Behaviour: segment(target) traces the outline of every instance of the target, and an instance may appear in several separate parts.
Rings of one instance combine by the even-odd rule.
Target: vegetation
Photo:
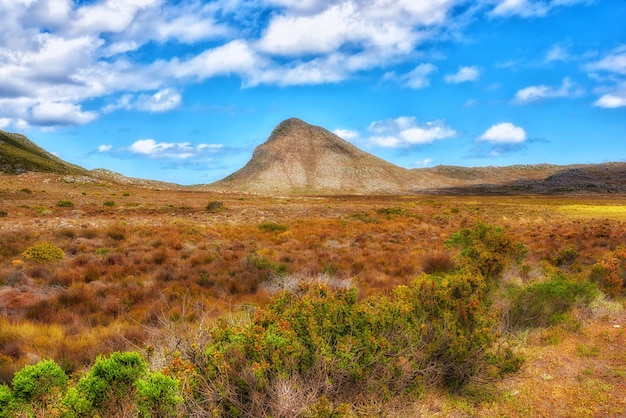
[[[33,261],[39,263],[46,263],[51,262],[58,261],[62,260],[65,256],[64,251],[49,242],[42,242],[32,246],[28,248],[22,253],[22,257],[27,260]]]
[[[622,320],[624,223],[607,212],[596,218],[582,218],[560,210],[567,198],[411,197],[356,197],[301,199],[245,198],[189,191],[162,191],[97,184],[75,184],[51,181],[41,191],[41,178],[0,177],[3,206],[12,218],[0,226],[0,416],[96,416],[105,410],[132,416],[167,416],[271,414],[275,416],[485,415],[514,416],[558,414],[572,416],[610,416],[626,406],[620,394],[624,369],[623,344]],[[37,358],[51,359],[66,376],[66,385],[55,385],[47,398],[18,396],[12,380]],[[54,262],[31,262],[23,253],[45,241],[66,255]],[[134,199],[113,212],[102,207],[103,196],[121,196],[129,190]],[[209,215],[206,202],[214,198],[229,208],[217,217]],[[59,211],[55,203],[70,196],[80,211]],[[602,199],[577,197],[571,201],[602,210]],[[126,388],[104,393],[101,400],[92,389],[100,386]],[[524,379],[500,380],[521,367]],[[132,377],[110,376],[105,370],[126,370]],[[33,194],[19,192],[22,187],[38,191]],[[612,196],[611,205],[619,204],[621,198]],[[53,209],[54,216],[39,216]]]

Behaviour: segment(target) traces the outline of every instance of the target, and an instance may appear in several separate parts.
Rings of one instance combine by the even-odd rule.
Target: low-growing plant
[[[111,207],[115,206],[115,202],[111,200],[108,200],[103,203],[103,205],[106,207]]]
[[[0,384],[0,418],[12,418],[15,411],[15,399],[14,399],[10,388],[5,384]]]
[[[0,210],[0,217],[6,217],[8,216],[8,212],[4,210]]]
[[[260,230],[268,232],[280,232],[285,231],[289,228],[287,226],[272,222],[264,222],[260,224],[259,223],[258,227]]]
[[[135,385],[137,392],[137,401],[139,416],[148,418],[157,417],[172,417],[177,415],[177,406],[184,400],[179,394],[179,386],[177,380],[160,372],[155,372],[150,374],[146,378],[138,379]]]
[[[542,327],[559,323],[566,319],[566,314],[578,304],[588,305],[598,294],[597,286],[589,281],[577,282],[561,277],[555,277],[545,281],[533,283],[524,287],[514,286],[510,289],[510,295],[511,305],[509,310],[505,315],[508,326],[512,329],[520,329],[536,327]]]
[[[475,266],[487,280],[493,281],[504,269],[508,265],[512,262],[521,262],[526,255],[527,251],[526,247],[521,243],[515,241],[504,233],[502,228],[480,222],[478,222],[474,228],[464,228],[450,237],[446,242],[447,247],[455,247],[460,249],[460,254],[465,263]]]
[[[33,261],[38,263],[42,263],[53,262],[62,260],[65,256],[65,254],[63,250],[50,243],[46,241],[34,245],[28,248],[22,253],[22,257],[27,260]]]
[[[58,201],[57,201],[56,205],[57,207],[66,208],[72,208],[74,207],[74,203],[70,200],[66,199],[62,199]]]
[[[618,247],[617,249],[605,255],[599,262],[592,266],[589,277],[590,280],[598,285],[604,292],[613,297],[623,294],[626,289],[626,247]]]
[[[214,212],[219,210],[223,208],[224,205],[222,201],[211,201],[205,206],[206,210],[210,212]]]
[[[60,399],[67,385],[68,378],[64,371],[52,360],[43,360],[34,365],[28,365],[16,373],[12,381],[13,395],[17,401],[33,406],[42,411],[44,416],[48,407],[48,403]]]

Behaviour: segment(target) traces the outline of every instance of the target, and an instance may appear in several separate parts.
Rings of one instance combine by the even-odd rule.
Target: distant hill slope
[[[232,189],[243,191],[265,193],[321,193],[396,193],[406,190],[413,176],[406,170],[365,152],[325,129],[318,126],[313,126],[298,119],[292,118],[282,122],[275,128],[266,142],[260,145],[254,150],[251,160],[241,169],[222,180],[211,185],[215,188]]]
[[[21,134],[10,133],[0,130],[0,173],[11,174],[19,174],[27,172],[41,172],[61,174],[86,174],[87,170],[75,165],[66,162],[43,149]]]
[[[250,161],[241,169],[222,180],[205,187],[215,190],[269,194],[403,194],[422,193],[455,194],[610,193],[626,192],[626,163],[614,163],[562,166],[546,164],[518,165],[503,167],[474,167],[442,166],[418,169],[407,169],[399,167],[365,152],[323,128],[293,118],[281,122],[273,131],[266,142],[256,147]]]

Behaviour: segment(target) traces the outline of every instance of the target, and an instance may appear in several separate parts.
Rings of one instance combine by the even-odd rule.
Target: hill
[[[475,167],[439,166],[431,168],[409,169],[399,167],[361,150],[326,129],[294,118],[281,122],[273,131],[267,141],[256,148],[250,160],[242,169],[207,187],[212,190],[217,190],[266,194],[411,194],[415,193],[456,194],[524,194],[579,193],[615,193],[626,192],[626,163],[616,163],[564,166],[546,164],[518,165],[503,167]]]
[[[322,127],[310,125],[298,119],[292,118],[282,122],[275,128],[266,142],[260,145],[254,150],[251,160],[241,169],[222,180],[212,184],[213,188],[263,193],[331,194],[336,193],[397,193],[405,190],[412,177],[408,171],[363,151]]]
[[[0,173],[11,174],[19,174],[29,172],[40,172],[62,174],[86,174],[87,170],[75,165],[66,162],[38,146],[22,134],[11,133],[0,130]]]

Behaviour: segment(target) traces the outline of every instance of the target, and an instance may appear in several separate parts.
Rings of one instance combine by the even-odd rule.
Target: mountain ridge
[[[265,142],[256,147],[250,159],[241,169],[214,183],[185,186],[155,180],[132,178],[104,169],[89,170],[64,161],[38,146],[25,136],[0,130],[0,174],[16,174],[35,172],[87,177],[110,182],[150,188],[190,188],[211,191],[276,195],[356,195],[377,194],[381,195],[416,194],[535,194],[626,193],[626,162],[614,162],[594,164],[555,165],[547,163],[498,167],[468,167],[440,165],[435,167],[409,169],[398,166],[366,152],[322,127],[309,124],[297,118],[290,118],[278,124]]]

